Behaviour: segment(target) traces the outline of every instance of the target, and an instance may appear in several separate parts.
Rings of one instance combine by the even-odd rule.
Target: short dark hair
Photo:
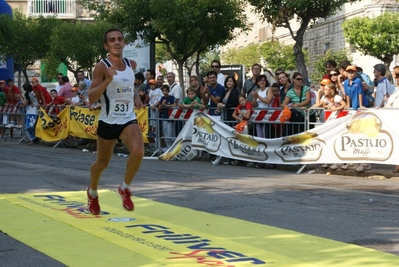
[[[334,60],[328,60],[325,62],[325,66],[327,66],[327,64],[333,66],[335,69],[337,66],[337,62]]]
[[[24,83],[23,85],[23,89],[28,92],[31,92],[32,90],[32,85],[29,83]]]
[[[145,80],[143,73],[139,72],[135,74],[135,79],[143,81]]]
[[[163,85],[162,85],[161,89],[167,89],[169,92],[170,88],[169,85],[165,84]]]
[[[121,30],[117,28],[113,28],[109,29],[105,32],[103,36],[103,41],[105,45],[107,42],[107,34],[111,32],[116,31],[120,32],[122,35],[123,37],[123,34]]]
[[[221,67],[221,65],[220,61],[215,59],[215,61],[214,59],[211,63],[211,65],[214,63],[218,63],[219,67]]]
[[[51,91],[50,89],[50,93],[54,92],[53,91],[57,93],[57,90],[56,89],[52,89]]]
[[[148,69],[145,71],[149,72],[152,77],[155,78],[155,70],[153,69]]]
[[[69,82],[69,78],[67,76],[63,76],[62,79],[64,82]]]
[[[216,71],[210,70],[212,71],[208,71],[207,76],[208,77],[211,75],[215,75],[217,78],[217,74],[218,75]]]

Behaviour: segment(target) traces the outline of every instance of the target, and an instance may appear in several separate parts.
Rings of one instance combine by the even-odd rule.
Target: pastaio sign
[[[272,139],[260,138],[238,133],[232,128],[220,121],[204,113],[194,112],[180,133],[176,141],[169,150],[159,157],[162,160],[190,160],[190,157],[182,157],[182,144],[189,148],[190,155],[197,155],[197,150],[203,150],[222,157],[247,161],[277,164],[341,163],[369,163],[396,164],[399,156],[399,150],[394,144],[392,136],[397,136],[399,131],[393,122],[399,120],[399,114],[395,113],[388,109],[373,109],[335,119],[313,129],[294,135]]]

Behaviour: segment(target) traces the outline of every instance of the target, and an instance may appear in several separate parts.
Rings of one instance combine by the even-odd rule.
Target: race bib
[[[126,100],[122,100],[114,99],[110,104],[110,116],[115,118],[128,117],[132,114],[133,110],[133,102],[131,101]]]

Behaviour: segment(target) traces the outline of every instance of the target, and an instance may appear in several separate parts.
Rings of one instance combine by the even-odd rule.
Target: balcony
[[[60,19],[77,19],[76,12],[77,12],[76,7],[76,0],[28,0],[28,16],[38,17],[41,16],[45,17],[48,16],[56,16]]]

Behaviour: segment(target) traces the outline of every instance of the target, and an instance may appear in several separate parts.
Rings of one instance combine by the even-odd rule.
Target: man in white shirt
[[[211,69],[217,73],[217,83],[218,83],[224,87],[225,79],[226,78],[222,72],[221,74],[220,68],[221,70],[221,65],[220,61],[216,60],[213,60],[211,64]]]
[[[391,93],[391,85],[388,80],[385,76],[386,72],[386,68],[384,64],[378,64],[374,66],[374,75],[378,82],[378,85],[376,86],[374,91],[375,97],[374,107],[383,107],[385,102],[388,98]]]
[[[180,85],[175,82],[175,75],[173,72],[169,72],[168,74],[167,72],[167,81],[170,87],[170,90],[169,95],[171,95],[175,97],[175,100],[177,107],[183,99],[183,91]]]

